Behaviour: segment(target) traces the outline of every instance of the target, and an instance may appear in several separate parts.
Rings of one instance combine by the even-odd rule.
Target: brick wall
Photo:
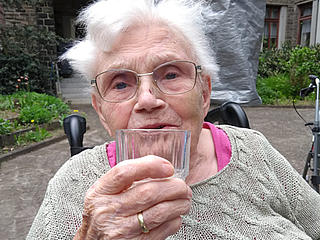
[[[4,21],[6,25],[18,25],[22,26],[26,25],[31,26],[39,26],[55,33],[54,11],[52,3],[52,0],[45,0],[44,3],[37,4],[36,6],[28,5],[23,5],[19,8],[15,7],[3,7],[3,15]],[[47,46],[47,45],[43,47],[39,47],[39,51],[41,51],[43,57],[43,61],[49,62],[56,58],[57,55],[56,50],[57,52],[56,46]],[[1,19],[1,9],[0,11],[0,21]]]
[[[43,3],[36,7],[36,24],[45,28],[49,31],[55,32],[54,10],[52,4],[52,0],[48,0],[44,3]],[[48,56],[48,58],[46,58],[51,60],[56,58],[57,54],[57,49],[56,45],[52,46],[46,46],[46,49],[43,49],[43,56]]]
[[[54,11],[52,3],[52,0],[49,0],[44,3],[43,3],[36,7],[37,19],[37,25],[42,26],[43,26],[49,30],[55,32],[54,12]]]
[[[36,6],[32,6],[24,5],[23,4],[21,8],[17,8],[9,7],[4,8],[4,17],[7,25],[8,24],[29,25],[36,26],[36,25],[45,27],[46,28],[51,31],[55,31],[54,24],[54,12],[52,4],[52,0],[49,0],[44,3],[39,4]]]
[[[29,6],[25,6],[21,8],[4,8],[4,15],[5,21],[7,25],[35,25],[36,23],[36,13],[34,8]]]

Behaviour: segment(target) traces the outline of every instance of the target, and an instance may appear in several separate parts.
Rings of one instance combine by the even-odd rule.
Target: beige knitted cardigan
[[[183,224],[179,231],[167,239],[277,239],[320,239],[320,195],[310,188],[307,184],[280,153],[275,150],[261,134],[249,129],[240,129],[229,126],[220,126],[227,134],[231,142],[232,152],[230,163],[215,176],[191,186],[193,193],[192,207],[188,215],[183,216]],[[30,230],[27,239],[72,239],[75,233],[81,224],[84,196],[87,189],[102,175],[109,169],[106,153],[106,144],[85,151],[67,161],[50,181],[42,204]]]

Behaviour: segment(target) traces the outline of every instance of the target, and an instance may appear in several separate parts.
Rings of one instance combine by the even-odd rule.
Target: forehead
[[[129,28],[117,37],[111,51],[107,53],[100,53],[98,57],[98,72],[111,68],[127,68],[138,71],[142,71],[149,70],[167,61],[176,60],[189,60],[193,61],[196,59],[193,56],[190,44],[188,42],[180,32],[162,24],[152,24],[148,25],[135,25]]]

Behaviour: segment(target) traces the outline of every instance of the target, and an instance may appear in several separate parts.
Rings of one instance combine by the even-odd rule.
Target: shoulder
[[[97,146],[92,149],[85,150],[78,154],[70,158],[58,171],[50,182],[63,181],[84,181],[85,179],[90,180],[88,179],[94,180],[98,179],[102,175],[107,172],[110,167],[109,166],[108,160],[106,152],[106,144],[102,144],[104,145]]]
[[[244,164],[249,168],[259,169],[263,172],[267,170],[275,169],[279,164],[287,166],[291,164],[272,146],[263,134],[258,131],[250,129],[244,128],[240,128],[232,126],[223,125],[217,127],[221,129],[227,134],[231,145],[231,149],[232,153],[231,162],[236,163],[240,163]]]
[[[232,144],[233,141],[241,141],[247,144],[251,142],[259,143],[265,145],[269,145],[271,146],[269,142],[264,135],[260,132],[252,129],[244,128],[237,127],[228,125],[219,125],[216,127],[224,131],[227,135]]]
[[[106,144],[99,146],[92,149],[86,150],[71,158],[63,165],[49,182],[44,199],[31,228],[27,239],[56,239],[58,233],[59,239],[71,239],[81,224],[82,216],[82,211],[85,193],[95,181],[110,169],[108,162],[106,151]]]
[[[92,149],[85,150],[78,154],[72,157],[60,168],[53,178],[49,182],[47,190],[47,194],[51,195],[50,199],[60,198],[62,199],[67,197],[67,201],[73,200],[81,203],[86,192],[92,184],[110,169],[108,162],[106,151],[106,144],[102,144],[104,145],[97,146]]]
[[[106,151],[106,144],[102,144],[104,145],[97,146],[92,149],[86,150],[70,158],[58,171],[53,178],[49,181],[45,198],[49,198],[53,205],[54,204],[61,201],[73,203],[77,203],[76,205],[82,204],[84,197],[86,192],[94,182],[98,179],[110,169],[108,162]]]

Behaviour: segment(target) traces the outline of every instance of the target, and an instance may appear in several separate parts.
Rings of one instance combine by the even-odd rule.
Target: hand
[[[181,225],[181,215],[188,213],[191,205],[192,192],[183,180],[176,178],[166,178],[173,175],[174,170],[171,164],[166,160],[162,158],[154,156],[148,156],[138,159],[125,161],[120,163],[95,182],[87,192],[85,198],[83,218],[82,224],[74,239],[164,239],[178,231]],[[149,233],[143,233],[139,224],[137,216],[142,211],[145,225],[149,229]],[[153,178],[146,181],[139,181],[147,178]]]

